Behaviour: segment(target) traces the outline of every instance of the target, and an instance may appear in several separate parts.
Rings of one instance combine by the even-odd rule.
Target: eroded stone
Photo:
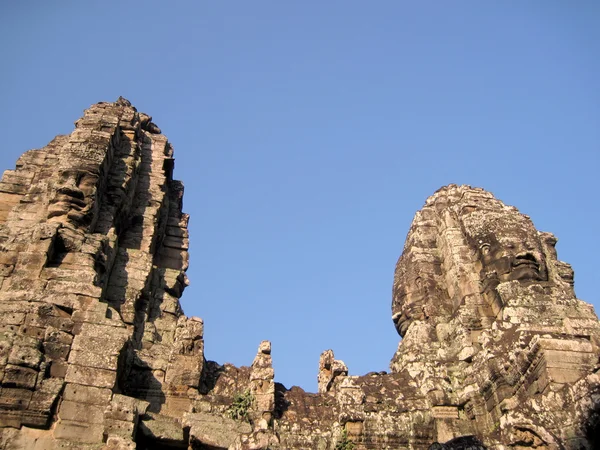
[[[597,444],[600,404],[600,325],[592,307],[575,297],[573,268],[557,259],[554,235],[536,230],[531,219],[481,189],[451,185],[437,191],[416,214],[396,268],[393,287],[392,320],[402,339],[387,372],[356,376],[329,350],[321,354],[318,373],[319,391],[316,395],[275,383],[270,341],[261,342],[251,368],[205,361],[203,320],[184,316],[178,300],[188,283],[185,273],[189,260],[188,216],[182,212],[183,185],[173,179],[173,148],[151,117],[139,112],[121,97],[116,102],[93,105],[76,124],[73,134],[57,137],[44,148],[26,152],[0,182],[0,448],[148,449],[152,448],[269,449],[428,449],[526,449],[592,448]]]

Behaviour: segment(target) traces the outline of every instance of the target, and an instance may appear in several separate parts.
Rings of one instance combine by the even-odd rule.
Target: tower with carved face
[[[199,385],[203,361],[202,321],[184,317],[178,300],[187,284],[188,251],[187,215],[182,212],[183,183],[173,180],[173,148],[148,115],[139,112],[121,97],[115,103],[99,103],[88,108],[70,135],[57,137],[43,149],[27,151],[17,162],[16,170],[4,172],[0,185],[0,302],[2,309],[2,338],[0,366],[0,440],[17,439],[6,448],[34,448],[57,448],[66,443],[80,449],[99,442],[122,429],[134,430],[141,412],[146,409],[165,410],[190,400],[179,394]],[[115,428],[111,418],[105,420],[104,411],[130,421]],[[28,426],[43,430],[32,437],[27,434]],[[9,429],[25,429],[20,437]]]
[[[515,281],[522,285],[538,284],[550,289],[560,289],[560,295],[574,297],[572,290],[573,275],[569,265],[557,260],[555,248],[556,238],[551,234],[537,231],[530,218],[513,207],[507,206],[482,189],[451,185],[440,190],[429,199],[423,209],[416,214],[405,244],[404,251],[397,264],[394,281],[392,310],[393,320],[400,335],[405,336],[409,326],[415,320],[449,321],[451,317],[470,316],[475,322],[471,325],[482,321],[488,325],[497,318],[502,308],[495,290],[500,284]]]
[[[502,443],[531,442],[548,449],[571,438],[574,443],[584,442],[581,426],[571,416],[589,414],[589,405],[582,401],[568,414],[557,405],[578,396],[569,387],[575,383],[583,391],[597,391],[600,384],[593,373],[598,363],[600,328],[592,307],[576,298],[573,289],[573,271],[569,265],[557,259],[554,235],[537,231],[529,217],[506,205],[482,189],[451,185],[437,191],[416,215],[409,231],[403,253],[397,264],[393,289],[392,318],[397,331],[403,338],[391,363],[393,372],[430,373],[438,380],[451,380],[459,374],[459,381],[448,382],[446,391],[438,395],[440,405],[456,405],[477,421],[480,435],[495,434]],[[543,404],[544,415],[534,412]]]

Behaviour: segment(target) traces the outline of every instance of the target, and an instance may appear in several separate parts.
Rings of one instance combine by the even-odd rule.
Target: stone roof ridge
[[[115,103],[116,105],[121,106],[133,107],[134,110],[136,108],[132,106],[131,102],[122,96],[119,96]]]
[[[432,195],[428,197],[425,203],[425,206],[429,206],[442,198],[453,197],[463,198],[467,192],[478,193],[488,198],[492,198],[495,196],[489,191],[480,187],[476,187],[466,184],[459,185],[455,184],[449,184],[441,187],[435,191]]]

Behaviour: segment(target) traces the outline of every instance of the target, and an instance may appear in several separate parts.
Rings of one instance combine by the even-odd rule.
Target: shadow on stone
[[[285,399],[285,394],[287,391],[286,387],[282,383],[275,382],[275,401],[274,418],[277,419],[281,418],[286,411],[288,410],[290,403],[289,401]]]
[[[172,432],[173,430],[164,429],[161,425],[160,420],[156,420],[151,414],[147,414],[141,419],[136,438],[136,448],[139,450],[165,450],[188,449],[189,435],[189,428],[179,429],[175,436]]]
[[[125,395],[147,401],[151,404],[148,409],[149,412],[159,412],[166,399],[165,395],[162,389],[162,384],[155,377],[152,369],[147,363],[140,359],[135,352],[129,352],[129,367],[122,386],[123,392]]]
[[[487,450],[485,446],[474,436],[460,436],[462,437],[455,438],[443,444],[439,443],[435,443],[430,446],[428,450]]]
[[[199,391],[201,394],[205,395],[212,391],[215,387],[220,376],[225,372],[225,368],[221,365],[214,361],[206,361],[202,375]]]
[[[600,448],[600,403],[595,408],[591,410],[585,424],[584,432],[587,439],[592,449],[596,449]]]

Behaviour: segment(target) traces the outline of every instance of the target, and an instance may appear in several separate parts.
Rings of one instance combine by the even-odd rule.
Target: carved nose
[[[525,252],[518,255],[517,256],[518,259],[523,259],[532,261],[537,262],[536,258],[535,257],[532,253],[528,252]]]

